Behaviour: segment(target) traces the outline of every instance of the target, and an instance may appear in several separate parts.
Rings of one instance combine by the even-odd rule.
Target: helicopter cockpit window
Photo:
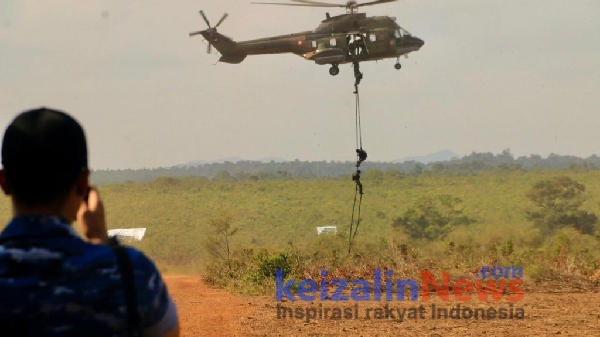
[[[312,43],[312,48],[315,48],[316,50],[317,46],[317,42],[313,40]]]
[[[330,44],[332,47],[336,46],[337,42],[335,38],[333,38],[330,40]]]
[[[395,33],[395,37],[397,38],[401,38],[402,36],[400,30],[396,30]]]
[[[399,28],[398,32],[401,36],[399,37],[406,36],[411,36],[410,32],[409,32],[406,30],[400,27],[400,30]]]
[[[369,35],[369,39],[371,42],[375,42],[376,40],[376,36],[375,34],[371,34]]]

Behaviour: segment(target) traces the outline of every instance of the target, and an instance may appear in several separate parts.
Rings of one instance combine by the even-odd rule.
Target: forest
[[[95,170],[92,178],[96,184],[100,184],[127,182],[148,182],[160,177],[190,177],[194,176],[227,181],[238,180],[283,180],[291,178],[330,178],[353,173],[355,163],[350,161],[302,161],[296,160],[286,162],[276,162],[244,161],[216,163],[207,163],[199,165],[183,165],[161,168],[143,169]],[[497,154],[487,153],[472,153],[461,158],[424,164],[416,161],[394,162],[372,162],[368,160],[361,165],[361,170],[397,171],[405,175],[419,175],[425,173],[443,173],[455,175],[468,175],[478,171],[496,169],[505,171],[518,170],[571,168],[572,169],[589,169],[600,168],[600,157],[593,155],[587,158],[551,154],[544,158],[538,155],[523,156],[515,158],[507,148],[501,153]]]

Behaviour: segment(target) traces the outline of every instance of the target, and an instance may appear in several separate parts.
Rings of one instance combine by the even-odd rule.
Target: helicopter
[[[295,3],[266,3],[260,2],[251,4],[317,7],[340,7],[346,9],[346,14],[331,16],[326,12],[326,19],[321,22],[315,30],[297,33],[237,42],[228,37],[217,32],[217,29],[229,15],[225,13],[213,28],[203,11],[199,11],[209,29],[189,33],[189,37],[201,34],[208,43],[207,52],[211,53],[213,45],[221,55],[219,61],[232,64],[239,64],[249,55],[292,53],[300,56],[319,65],[330,65],[329,72],[332,76],[339,75],[339,64],[353,63],[357,67],[359,62],[396,58],[395,70],[401,69],[400,56],[417,51],[424,45],[424,41],[412,35],[397,24],[395,18],[387,16],[375,16],[369,17],[364,13],[358,13],[357,9],[361,7],[398,1],[396,0],[379,0],[361,3],[351,0],[342,5],[330,3],[306,0],[290,0]]]

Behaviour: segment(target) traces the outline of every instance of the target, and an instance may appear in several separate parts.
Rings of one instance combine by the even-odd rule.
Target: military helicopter
[[[292,53],[321,65],[330,64],[329,73],[333,76],[339,74],[339,64],[352,63],[357,67],[358,62],[378,60],[389,58],[396,58],[395,69],[401,69],[399,57],[418,50],[424,45],[424,41],[412,35],[397,24],[395,18],[386,16],[379,16],[367,17],[365,13],[357,13],[357,9],[361,7],[398,1],[396,0],[379,0],[361,3],[351,0],[342,5],[308,0],[290,0],[296,3],[254,3],[252,4],[294,6],[321,7],[340,7],[346,9],[346,14],[331,16],[326,12],[326,18],[315,30],[247,41],[236,42],[229,38],[217,32],[217,29],[229,15],[225,13],[213,28],[203,11],[199,12],[209,29],[189,33],[189,36],[202,35],[208,42],[208,53],[211,53],[211,46],[215,47],[221,55],[219,61],[232,64],[239,64],[249,55]]]

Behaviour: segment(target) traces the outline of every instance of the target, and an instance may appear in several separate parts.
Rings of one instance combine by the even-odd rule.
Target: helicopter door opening
[[[349,34],[346,36],[346,40],[348,52],[348,55],[353,58],[356,57],[365,56],[369,55],[365,41],[365,36],[359,33],[357,34]]]

